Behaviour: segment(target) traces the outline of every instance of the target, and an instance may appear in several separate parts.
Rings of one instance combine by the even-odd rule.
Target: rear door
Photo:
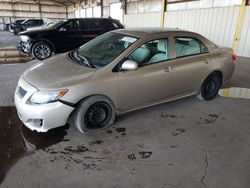
[[[102,26],[101,21],[100,19],[81,19],[80,22],[80,30],[78,34],[81,42],[81,44],[83,44],[89,41],[102,34],[103,34],[103,30]]]
[[[211,70],[210,69],[210,55],[206,46],[198,39],[194,37],[178,36],[173,38],[174,45],[173,45],[176,57],[174,62],[168,66],[171,71],[175,77],[173,83],[175,86],[175,95],[182,95],[189,94],[193,92],[198,89],[201,83]]]

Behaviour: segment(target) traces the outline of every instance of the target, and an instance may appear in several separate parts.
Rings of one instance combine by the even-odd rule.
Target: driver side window
[[[169,51],[168,49],[169,47],[167,38],[161,38],[163,39],[158,39],[150,41],[146,43],[145,43],[139,47],[133,52],[131,53],[129,57],[133,60],[137,62],[139,66],[140,66],[157,63],[165,60],[169,59]]]
[[[71,20],[67,22],[62,26],[65,30],[66,28],[66,31],[73,31],[78,30],[79,26],[79,21],[77,20]]]

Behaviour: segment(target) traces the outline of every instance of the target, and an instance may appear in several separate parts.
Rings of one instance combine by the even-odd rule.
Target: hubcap
[[[50,48],[46,45],[40,44],[42,45],[38,45],[35,49],[35,53],[36,57],[38,57],[40,59],[45,59],[49,57],[50,55]]]

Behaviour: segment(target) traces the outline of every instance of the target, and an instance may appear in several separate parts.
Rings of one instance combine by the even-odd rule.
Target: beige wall
[[[42,1],[41,8],[41,13],[39,10],[39,5],[31,1],[23,1],[19,3],[15,3],[11,4],[10,2],[1,2],[0,0],[0,23],[9,23],[11,18],[12,21],[14,21],[17,19],[25,18],[40,18],[44,19],[45,22],[51,21],[55,21],[63,19],[67,17],[66,11],[66,7],[60,4],[54,4],[50,1]],[[2,25],[3,24],[0,24],[0,30]]]
[[[238,5],[233,7],[221,7],[200,9],[186,10],[173,11],[169,11],[165,13],[165,20],[164,27],[177,28],[183,29],[196,32],[201,34],[217,44],[221,46],[232,47],[235,32],[239,10]],[[131,14],[125,15],[125,27],[160,27],[160,12],[154,12],[156,13],[151,13]],[[237,53],[239,56],[243,56],[250,57],[250,6],[248,6],[246,10],[244,22],[238,49]]]

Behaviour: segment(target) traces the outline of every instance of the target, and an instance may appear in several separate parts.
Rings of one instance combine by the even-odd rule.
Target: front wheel
[[[200,89],[200,91],[197,95],[197,99],[198,98],[202,100],[210,100],[216,97],[220,88],[222,83],[222,79],[219,73],[215,72],[211,74],[210,74],[203,83]]]
[[[34,44],[32,48],[32,53],[33,57],[34,57],[39,60],[43,60],[48,58],[51,57],[52,53],[52,49],[51,48],[47,43],[43,42],[38,42]]]
[[[116,117],[116,113],[115,106],[111,100],[106,97],[97,95],[99,96],[96,96],[90,97],[82,101],[76,110],[74,114],[74,121],[77,128],[80,132],[84,133],[90,130],[104,128],[114,123]]]

